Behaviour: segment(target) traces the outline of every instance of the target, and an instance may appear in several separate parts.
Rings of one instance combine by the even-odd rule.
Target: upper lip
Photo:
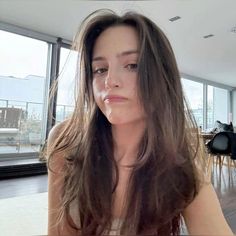
[[[125,97],[118,95],[106,95],[104,98],[104,100],[111,99],[127,99]]]

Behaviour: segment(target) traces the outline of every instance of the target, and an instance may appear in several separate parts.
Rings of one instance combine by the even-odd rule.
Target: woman
[[[205,178],[202,156],[196,135],[189,133],[195,126],[184,102],[180,78],[173,52],[167,39],[161,30],[149,19],[136,13],[127,13],[121,17],[112,12],[99,11],[89,16],[83,24],[77,41],[81,65],[80,91],[74,112],[71,118],[52,129],[50,133],[48,142],[49,188],[49,214],[48,235],[87,235],[118,234],[131,235],[144,234],[169,235],[179,235],[183,216],[190,234],[197,235],[233,235],[224,218],[217,197],[211,185]]]

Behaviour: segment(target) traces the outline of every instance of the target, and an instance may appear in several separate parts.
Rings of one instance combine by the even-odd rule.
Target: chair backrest
[[[214,154],[230,154],[231,152],[231,137],[229,133],[230,132],[219,132],[208,142],[207,146],[210,152]]]
[[[19,128],[20,124],[20,120],[22,112],[22,109],[18,108],[14,108],[0,107],[0,128]]]
[[[230,139],[231,153],[231,159],[236,160],[236,133],[234,133],[230,132],[229,134],[228,132]]]

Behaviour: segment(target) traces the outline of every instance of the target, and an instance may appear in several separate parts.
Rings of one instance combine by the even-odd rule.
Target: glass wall
[[[56,115],[56,123],[58,123],[64,120],[70,116],[73,111],[74,107],[76,93],[75,95],[76,78],[75,80],[76,71],[76,67],[77,63],[78,53],[72,50],[65,48],[61,48],[60,55],[60,65],[59,69],[58,88],[57,98]]]
[[[201,127],[199,126],[203,127],[203,85],[204,84],[193,81],[185,79],[182,79],[182,83],[184,91],[185,96],[194,116],[198,126]]]
[[[0,154],[5,153],[33,152],[38,151],[43,138],[42,129],[43,115],[44,93],[46,80],[47,66],[48,50],[49,46],[46,42],[15,34],[3,31],[0,30],[0,103]]]
[[[210,131],[214,126],[216,121],[218,120],[224,123],[229,123],[229,113],[230,113],[229,109],[230,105],[229,96],[229,90],[209,85],[206,83],[198,82],[182,78],[182,83],[185,95],[187,99],[189,105],[192,110],[198,126],[206,130]]]
[[[216,120],[218,120],[224,123],[228,123],[228,113],[229,115],[228,106],[228,90],[211,86],[208,85],[207,88],[208,93],[207,94],[207,128],[213,128]]]

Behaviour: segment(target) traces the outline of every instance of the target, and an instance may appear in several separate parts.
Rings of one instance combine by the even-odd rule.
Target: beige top
[[[114,219],[112,223],[111,230],[104,233],[104,235],[120,235],[120,229],[122,225],[122,219],[116,218],[118,219]],[[78,208],[76,202],[72,202],[70,209],[70,215],[72,219],[74,224],[78,227],[80,227],[81,226],[77,223],[81,221],[80,220],[78,212]],[[184,219],[185,218],[181,217],[181,223],[182,221],[180,228],[180,234],[183,235],[188,235],[188,232],[185,224]]]

